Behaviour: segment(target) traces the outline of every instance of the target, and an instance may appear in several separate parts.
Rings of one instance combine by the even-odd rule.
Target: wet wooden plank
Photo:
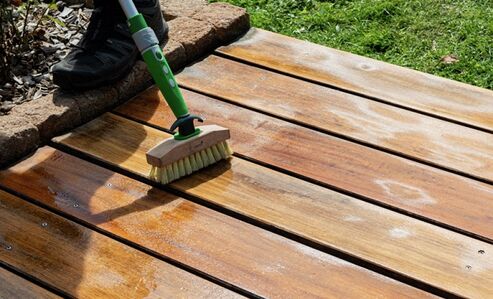
[[[203,199],[323,245],[330,247],[450,292],[467,297],[480,297],[493,292],[493,286],[489,283],[493,278],[493,245],[470,238],[403,215],[335,192],[234,157],[229,163],[223,162],[174,183],[171,187]],[[163,132],[110,114],[106,114],[69,134],[56,139],[60,143],[145,177],[150,169],[145,160],[145,152],[154,144],[169,136]],[[290,144],[283,143],[284,148]]]
[[[356,55],[259,29],[253,28],[240,40],[228,46],[222,47],[216,50],[223,54],[283,72],[383,100],[384,101],[465,123],[488,130],[493,132],[493,91],[476,87],[439,77]]]
[[[217,297],[229,298],[234,297],[234,293],[166,263],[51,213],[0,190],[0,259],[13,267],[53,286],[71,296],[82,298],[165,298],[202,297],[206,298]]]
[[[188,91],[183,91],[192,112],[207,117],[208,123],[221,125],[230,129],[232,137],[231,144],[234,151],[240,154],[321,182],[380,202],[445,224],[493,240],[493,186],[469,179],[379,151],[305,128],[233,105],[216,100]],[[161,127],[169,127],[174,117],[162,99],[157,89],[150,89],[116,110],[137,119]]]
[[[166,192],[144,184],[51,148],[42,148],[32,157],[0,174],[0,184],[14,190],[18,190],[27,196],[130,241],[263,297],[292,298],[331,297],[338,298],[382,297],[389,298],[427,296],[427,294],[337,258],[222,214]]]
[[[62,298],[50,292],[29,281],[14,274],[0,267],[0,298],[11,298],[34,299],[49,299]]]
[[[177,77],[181,85],[208,94],[220,97],[236,103],[327,131],[335,133],[449,169],[467,174],[493,182],[493,135],[487,133],[387,105],[279,74],[216,56],[210,56],[205,59],[182,71]]]

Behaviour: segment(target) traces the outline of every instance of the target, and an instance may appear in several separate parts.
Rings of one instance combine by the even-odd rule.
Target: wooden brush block
[[[162,167],[187,157],[195,153],[217,144],[230,138],[230,133],[229,129],[215,125],[207,125],[205,126],[200,126],[201,132],[200,134],[189,139],[180,141],[171,137],[165,140],[151,149],[146,154],[147,162],[151,165],[158,167]]]

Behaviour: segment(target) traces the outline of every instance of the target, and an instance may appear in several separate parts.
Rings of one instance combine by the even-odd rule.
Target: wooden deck
[[[208,122],[231,128],[234,157],[165,187],[149,181],[145,152],[170,134],[167,129],[174,118],[155,87],[149,89],[127,103],[64,136],[60,136],[28,158],[0,174],[0,297],[53,298],[64,296],[87,298],[117,297],[126,298],[199,298],[261,297],[284,298],[399,298],[452,297],[493,298],[493,92],[253,28],[245,37],[190,66],[176,76],[193,112],[206,117]]]

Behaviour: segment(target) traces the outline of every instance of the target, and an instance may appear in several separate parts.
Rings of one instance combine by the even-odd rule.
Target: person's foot
[[[65,89],[89,89],[114,83],[129,73],[139,56],[139,52],[131,36],[125,17],[117,0],[98,0],[94,2],[95,7],[87,31],[79,44],[61,61],[52,68],[54,83]],[[162,16],[159,0],[136,0],[135,3],[140,13],[144,15],[147,23],[155,32],[161,44],[165,43],[167,39],[168,27]]]

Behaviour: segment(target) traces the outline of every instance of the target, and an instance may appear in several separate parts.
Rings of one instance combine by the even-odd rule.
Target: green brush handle
[[[157,39],[153,30],[147,26],[146,22],[141,14],[137,14],[128,20],[131,33],[135,41],[150,72],[152,77],[162,93],[168,104],[177,118],[184,117],[189,115],[189,111],[171,70],[160,47]]]

